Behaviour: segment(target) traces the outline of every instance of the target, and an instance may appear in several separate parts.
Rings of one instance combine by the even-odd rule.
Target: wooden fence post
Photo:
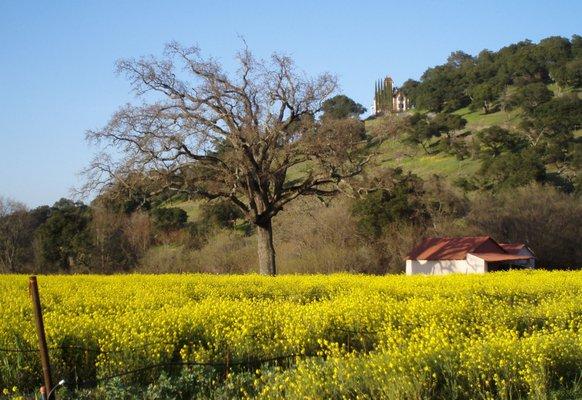
[[[48,350],[46,339],[44,326],[41,305],[36,276],[30,276],[29,281],[29,292],[31,296],[33,305],[35,324],[36,324],[37,334],[39,342],[39,349],[40,359],[43,371],[44,385],[46,393],[50,393],[52,388],[51,374]]]

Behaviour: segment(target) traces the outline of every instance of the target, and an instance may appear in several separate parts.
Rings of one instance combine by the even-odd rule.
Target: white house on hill
[[[524,244],[514,243],[498,243],[488,235],[481,237],[468,237],[440,238],[430,237],[425,239],[408,254],[406,261],[406,275],[413,275],[417,274],[436,275],[454,273],[484,273],[489,271],[502,270],[510,267],[535,268],[535,257],[532,251]]]

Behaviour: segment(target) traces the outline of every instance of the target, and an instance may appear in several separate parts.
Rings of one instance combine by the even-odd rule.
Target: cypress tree
[[[374,95],[374,103],[375,111],[377,114],[378,110],[378,83],[376,80],[375,84]]]
[[[383,111],[384,107],[384,88],[382,80],[380,78],[379,83],[380,87],[379,94],[379,111]]]

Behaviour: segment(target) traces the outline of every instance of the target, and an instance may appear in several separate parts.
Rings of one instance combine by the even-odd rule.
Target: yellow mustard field
[[[161,378],[196,370],[196,388],[188,398],[257,398],[326,399],[330,398],[409,399],[518,399],[575,398],[582,393],[582,272],[519,271],[473,276],[422,277],[333,275],[329,276],[220,276],[206,275],[42,276],[38,279],[54,379],[66,378],[68,390],[101,390],[111,383],[141,387],[141,398],[155,398],[145,393]],[[36,351],[37,342],[26,276],[0,276],[0,387],[8,397],[13,393],[30,393],[40,385],[42,375]]]

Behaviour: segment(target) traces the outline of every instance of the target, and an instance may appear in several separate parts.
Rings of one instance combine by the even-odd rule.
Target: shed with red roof
[[[535,264],[535,257],[532,251],[524,244],[516,243],[498,243],[489,236],[481,236],[477,237],[430,237],[425,239],[409,253],[406,259],[406,275],[422,274],[475,273],[483,273],[494,270],[506,269],[512,267],[524,267],[533,268]]]

